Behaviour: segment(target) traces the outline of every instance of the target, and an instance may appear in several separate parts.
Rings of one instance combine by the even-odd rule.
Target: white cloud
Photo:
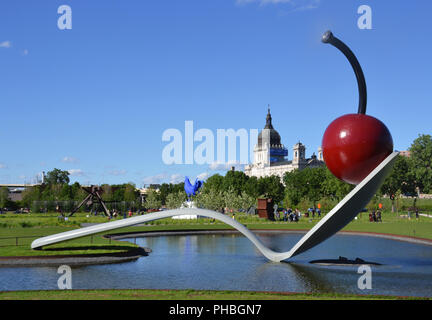
[[[10,48],[11,46],[11,42],[9,41],[2,41],[4,42],[0,42],[0,48]]]
[[[128,172],[125,170],[112,170],[108,172],[108,174],[116,176],[121,176],[126,174]]]
[[[211,175],[207,172],[204,172],[202,173],[197,176],[198,180],[205,180]]]
[[[4,163],[0,163],[0,169],[7,168],[7,167]]]
[[[25,48],[22,52],[22,55],[26,56],[27,54],[28,56],[29,51],[26,49]]]
[[[165,182],[176,184],[184,181],[184,176],[180,174],[175,174],[162,173],[152,176],[148,176],[143,179],[143,183],[146,184],[161,184]]]
[[[78,159],[73,157],[65,156],[61,161],[65,163],[78,163],[79,161]]]
[[[69,172],[70,176],[86,176],[86,174],[80,169],[69,169],[71,170],[66,170]]]
[[[294,9],[294,11],[302,11],[316,9],[319,7],[320,3],[321,0],[308,0],[310,1],[306,1],[303,5],[297,6]]]
[[[143,183],[146,184],[158,184],[162,183],[163,180],[166,180],[167,176],[167,174],[163,173],[152,176],[148,176],[143,179]]]
[[[223,163],[214,162],[210,164],[209,167],[210,170],[218,171],[220,170],[224,170],[226,169],[226,165],[227,164]]]
[[[239,161],[230,161],[228,162],[221,163],[219,162],[214,162],[209,165],[209,169],[214,171],[218,171],[229,170],[233,167],[235,167],[235,170],[243,170],[244,168],[244,164],[240,164]]]
[[[176,184],[177,183],[183,182],[185,177],[183,175],[177,174],[173,174],[171,175],[170,176],[170,183]]]

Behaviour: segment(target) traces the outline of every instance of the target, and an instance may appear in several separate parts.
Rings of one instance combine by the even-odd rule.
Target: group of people
[[[295,211],[290,208],[283,210],[283,221],[288,222],[286,221],[294,222],[298,222],[300,219],[302,214],[301,213],[296,207]]]
[[[302,215],[301,211],[297,208],[293,210],[292,208],[282,209],[283,215],[283,221],[288,222],[286,221],[293,222],[298,222],[300,219]],[[304,213],[304,217],[308,218],[309,217],[315,218],[315,214],[316,215],[321,218],[321,210],[318,208],[310,208]],[[277,220],[281,220],[280,215],[276,207],[275,209],[275,219]]]
[[[320,208],[315,208],[316,207],[312,208],[309,208],[307,212],[305,214],[306,217],[309,217],[310,214],[312,217],[312,218],[316,218],[315,217],[316,214],[320,219],[321,215],[321,211]]]
[[[369,221],[372,222],[382,222],[381,213],[380,209],[379,211],[378,209],[375,213],[375,209],[374,211],[373,209],[371,213],[369,213]]]
[[[415,214],[416,219],[419,219],[419,212],[418,208],[414,208]],[[408,211],[408,218],[410,221],[411,217],[411,213],[412,209],[410,208]]]

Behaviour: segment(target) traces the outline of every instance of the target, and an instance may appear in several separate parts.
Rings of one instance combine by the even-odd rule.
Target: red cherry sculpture
[[[373,117],[365,114],[366,110],[367,93],[365,79],[359,63],[352,51],[341,41],[335,37],[329,30],[323,36],[322,41],[325,43],[330,43],[343,52],[351,64],[356,75],[359,89],[359,106],[357,114],[348,114],[340,117],[333,121],[327,128],[323,136],[322,145],[324,160],[328,168],[337,178],[351,184],[358,184],[393,151],[393,141],[390,133],[384,123]]]
[[[360,114],[347,114],[336,119],[329,125],[324,134],[322,142],[323,156],[326,164],[329,169],[335,176],[344,181],[351,184],[358,184],[380,163],[393,151],[393,141],[390,133],[384,123],[377,119],[371,116]]]

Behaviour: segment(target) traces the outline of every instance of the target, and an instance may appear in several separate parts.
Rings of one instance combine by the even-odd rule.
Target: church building
[[[266,119],[266,124],[264,128],[258,135],[258,141],[254,148],[254,160],[253,164],[247,165],[244,170],[245,174],[249,176],[264,177],[273,175],[278,176],[282,179],[285,173],[295,170],[295,169],[302,170],[306,168],[313,168],[323,166],[324,164],[321,148],[318,148],[318,157],[314,153],[310,158],[306,158],[306,147],[300,142],[294,145],[293,150],[293,156],[292,160],[288,160],[288,151],[281,142],[281,138],[278,132],[273,128],[272,119],[269,107]]]

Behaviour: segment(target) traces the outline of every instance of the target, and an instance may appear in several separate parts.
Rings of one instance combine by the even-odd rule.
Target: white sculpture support
[[[235,228],[250,240],[265,257],[272,261],[278,262],[288,259],[305,251],[319,244],[336,233],[349,223],[368,203],[381,185],[386,177],[389,173],[399,152],[393,152],[358,185],[316,225],[299,240],[290,251],[279,253],[268,248],[248,229],[242,224],[228,216],[211,210],[191,208],[177,209],[151,213],[143,215],[115,221],[103,223],[79,229],[69,231],[44,237],[34,240],[31,245],[32,249],[40,248],[44,246],[86,236],[92,235],[147,222],[180,215],[197,215],[217,219]]]
[[[374,195],[378,190],[390,172],[393,166],[399,152],[393,152],[382,162],[359,184],[309,231],[290,251],[290,255],[285,259],[303,252],[319,244],[339,231],[355,218],[365,207],[370,201]]]

